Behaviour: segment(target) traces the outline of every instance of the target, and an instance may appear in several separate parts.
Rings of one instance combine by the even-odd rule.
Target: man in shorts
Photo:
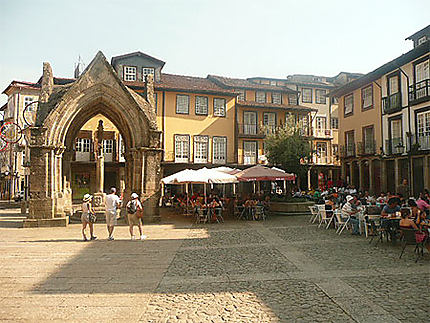
[[[116,195],[116,189],[117,188],[113,187],[110,190],[110,195],[109,193],[106,197],[105,203],[106,211],[106,221],[108,233],[109,235],[108,240],[110,241],[114,240],[113,234],[114,228],[114,227],[117,223],[117,209],[121,206],[121,202],[120,198]]]

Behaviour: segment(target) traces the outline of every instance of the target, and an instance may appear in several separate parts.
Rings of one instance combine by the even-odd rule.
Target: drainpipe
[[[411,166],[412,168],[411,156],[412,140],[411,125],[410,114],[410,110],[409,89],[409,77],[404,71],[401,67],[397,67],[400,71],[405,77],[407,82],[407,86],[406,90],[407,98],[408,118],[408,131],[407,135],[409,144],[408,159],[408,180],[409,192],[415,193],[413,192],[412,181],[412,171]]]

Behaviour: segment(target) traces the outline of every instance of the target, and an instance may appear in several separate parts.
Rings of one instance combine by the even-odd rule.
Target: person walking
[[[141,203],[138,198],[138,194],[134,193],[131,194],[131,199],[127,204],[127,210],[129,226],[130,235],[132,240],[135,240],[136,238],[133,232],[135,224],[137,227],[138,225],[140,235],[140,239],[143,240],[147,238],[145,235],[143,235],[141,219],[140,218],[140,214],[143,214],[143,208]]]
[[[82,209],[81,221],[82,223],[82,229],[83,241],[88,241],[88,240],[85,234],[85,230],[87,226],[88,225],[90,229],[90,240],[96,240],[97,238],[94,234],[94,222],[90,219],[94,217],[94,212],[91,205],[92,195],[88,194],[85,194],[83,198]]]
[[[121,206],[121,202],[120,198],[116,195],[116,189],[117,188],[113,187],[110,190],[110,195],[109,193],[106,197],[105,204],[106,212],[105,214],[106,218],[106,222],[108,233],[108,240],[110,241],[114,240],[113,234],[114,228],[117,223],[117,209]]]

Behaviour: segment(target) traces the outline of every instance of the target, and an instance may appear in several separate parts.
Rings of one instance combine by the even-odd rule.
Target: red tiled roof
[[[219,86],[215,83],[211,81],[207,78],[179,75],[162,73],[160,82],[155,82],[154,85],[155,89],[160,90],[166,90],[183,91],[187,92],[191,91],[196,92],[213,93],[226,95],[231,96],[235,96],[238,94],[233,90],[224,88]],[[124,81],[125,85],[133,87],[143,87],[145,83],[140,81],[136,81],[132,82],[128,81]]]
[[[297,92],[284,86],[276,86],[256,83],[246,79],[230,78],[221,76],[213,75],[208,75],[208,79],[212,80],[217,83],[225,87],[234,88],[241,88],[259,90],[266,90],[284,92],[291,93],[295,93]]]
[[[237,106],[249,107],[264,108],[286,109],[295,110],[300,110],[308,112],[317,111],[317,109],[304,106],[296,105],[279,104],[271,103],[260,103],[253,101],[237,101]]]
[[[24,81],[19,81],[13,80],[8,86],[2,93],[4,94],[8,94],[6,93],[10,88],[15,87],[19,87],[31,89],[40,89],[40,85],[36,83]]]

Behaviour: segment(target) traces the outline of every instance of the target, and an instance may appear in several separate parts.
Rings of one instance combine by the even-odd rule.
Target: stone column
[[[104,190],[104,155],[101,155],[97,157],[96,164],[96,193],[102,193]]]
[[[387,192],[388,185],[387,184],[387,180],[388,182],[387,176],[386,161],[382,159],[381,160],[380,165],[380,169],[381,175],[380,173],[381,179],[381,191],[385,193]]]
[[[426,188],[430,188],[430,156],[424,156],[424,161],[423,159],[424,165],[423,169],[424,181],[424,187]]]
[[[351,161],[349,165],[350,173],[349,171],[350,175],[349,181],[348,183],[349,185],[353,185],[354,183],[354,177],[353,162]]]
[[[374,182],[374,173],[373,164],[374,164],[373,160],[369,160],[369,194],[372,195],[373,195],[375,191]]]
[[[160,220],[159,207],[158,207],[160,196],[161,164],[161,149],[151,148],[145,150],[144,164],[145,162],[144,171],[144,186],[143,197],[145,201],[145,217],[151,222],[156,222]]]
[[[308,186],[308,190],[311,190],[312,186],[311,188],[311,168],[309,168],[307,172],[307,178]]]
[[[30,145],[30,188],[29,211],[28,218],[24,220],[24,227],[55,226],[66,226],[69,220],[58,206],[57,200],[61,197],[56,190],[58,183],[54,180],[57,174],[61,179],[61,168],[58,167],[58,163],[61,162],[61,148],[44,145],[45,138],[44,137],[46,129],[37,127],[31,128]]]
[[[400,176],[399,164],[399,160],[400,159],[396,158],[394,160],[394,170],[395,176],[394,181],[395,179],[395,184],[394,186],[396,191],[398,185],[400,184],[400,179],[401,181],[399,174]],[[394,194],[397,192],[390,192]]]
[[[363,162],[361,161],[358,162],[359,178],[359,184],[357,190],[358,190],[362,191],[364,187],[364,171]]]
[[[96,165],[96,192],[94,193],[93,202],[93,208],[96,214],[101,216],[105,214],[105,202],[104,183],[104,156],[105,155],[101,154],[97,156]]]

